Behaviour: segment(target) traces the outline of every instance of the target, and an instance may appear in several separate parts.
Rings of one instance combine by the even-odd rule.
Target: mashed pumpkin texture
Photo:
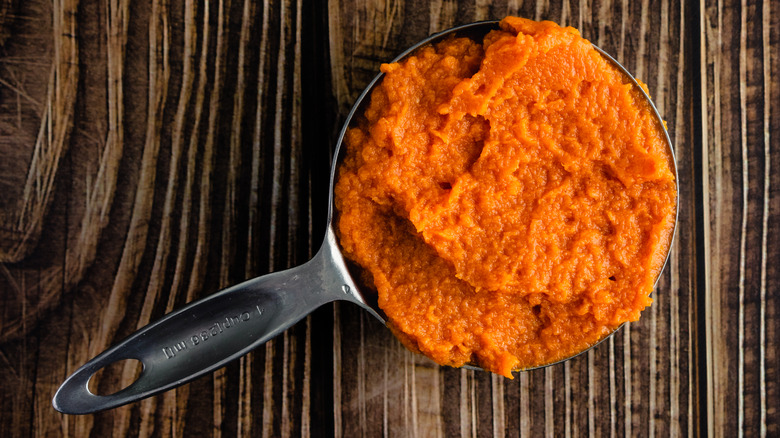
[[[363,268],[365,280],[375,287],[389,326],[404,344],[442,364],[457,366],[470,363],[511,378],[511,371],[554,362],[580,352],[607,335],[623,322],[638,320],[641,311],[652,302],[649,295],[668,251],[676,213],[676,182],[663,131],[640,92],[573,29],[509,16],[480,43],[464,38],[451,38],[423,49],[399,63],[383,65],[384,78],[359,123],[345,134],[347,155],[339,169],[336,187],[337,229],[344,254]]]

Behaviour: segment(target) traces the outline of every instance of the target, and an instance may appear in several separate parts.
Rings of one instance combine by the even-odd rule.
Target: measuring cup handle
[[[326,239],[325,245],[311,261],[298,267],[256,278],[216,293],[186,306],[141,329],[81,367],[64,382],[53,398],[53,405],[58,411],[68,414],[87,414],[124,405],[181,385],[224,366],[274,337],[323,304],[340,299],[358,302],[359,298],[350,293],[351,278],[337,265],[344,262],[334,249],[332,240]],[[135,359],[142,363],[143,369],[138,379],[128,387],[110,395],[102,396],[91,393],[87,386],[91,377],[103,367],[124,359]]]

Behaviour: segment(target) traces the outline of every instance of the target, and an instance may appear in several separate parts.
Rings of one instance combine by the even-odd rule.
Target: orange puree
[[[470,363],[511,378],[511,371],[558,361],[588,348],[624,322],[637,320],[645,307],[668,250],[676,212],[676,182],[663,131],[640,92],[619,70],[599,55],[573,28],[508,16],[481,44],[465,38],[451,38],[423,49],[399,63],[382,65],[385,76],[359,123],[346,134],[347,155],[339,170],[336,188],[337,227],[344,254],[363,268],[365,280],[378,291],[378,300],[393,331],[409,349],[423,353],[441,364],[456,366]]]

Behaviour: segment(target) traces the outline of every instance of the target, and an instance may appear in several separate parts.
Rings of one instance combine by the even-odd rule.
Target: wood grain
[[[778,351],[780,279],[780,141],[780,72],[780,5],[773,1],[567,0],[522,1],[436,0],[432,2],[331,0],[323,3],[306,0],[34,0],[13,3],[15,12],[0,23],[10,36],[0,46],[0,400],[0,436],[519,436],[778,436],[780,399]],[[647,83],[675,145],[680,191],[678,226],[671,257],[653,295],[654,305],[603,343],[572,361],[506,379],[485,373],[441,367],[404,349],[382,325],[351,304],[325,306],[263,347],[210,376],[143,402],[92,416],[64,416],[51,409],[51,395],[68,374],[109,345],[182,304],[248,278],[303,263],[316,251],[325,232],[330,164],[337,132],[351,105],[383,63],[428,34],[470,21],[501,18],[509,14],[573,25]],[[104,392],[132,381],[138,372],[131,366],[106,370],[96,384]]]
[[[707,165],[704,181],[707,242],[707,296],[711,298],[706,310],[708,361],[707,369],[709,433],[715,435],[744,436],[772,436],[778,434],[777,400],[778,388],[778,354],[771,337],[778,333],[777,302],[777,272],[774,261],[778,259],[776,218],[778,203],[776,191],[778,180],[772,166],[780,156],[777,138],[772,138],[780,119],[772,103],[780,99],[778,84],[778,36],[776,26],[780,17],[777,5],[770,2],[759,4],[708,2],[703,5],[702,95],[705,118],[703,152]]]

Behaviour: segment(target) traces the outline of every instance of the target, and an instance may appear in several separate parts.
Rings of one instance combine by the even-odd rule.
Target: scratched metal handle
[[[339,254],[333,251],[333,238],[327,239],[319,253],[309,262],[298,267],[256,278],[224,290],[188,305],[143,328],[82,366],[65,381],[54,396],[53,405],[58,411],[68,414],[87,414],[124,405],[181,385],[224,366],[229,362],[244,355],[277,335],[323,304],[339,299],[352,301],[365,307],[360,297],[353,294],[355,288],[344,268]],[[111,395],[101,396],[91,393],[87,386],[90,378],[103,367],[124,359],[137,359],[144,365],[140,377],[130,386]]]

